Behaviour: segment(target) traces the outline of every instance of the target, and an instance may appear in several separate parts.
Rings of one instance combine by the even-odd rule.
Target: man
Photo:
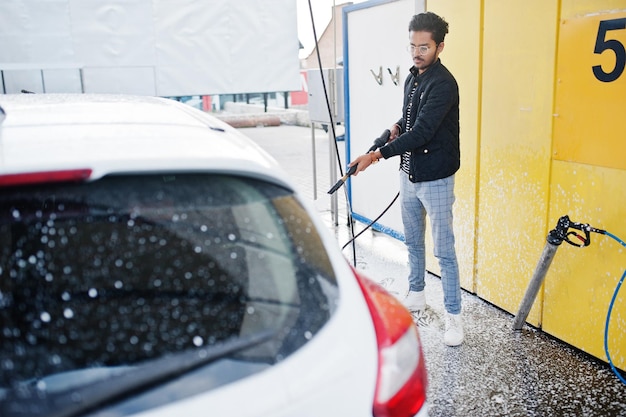
[[[447,346],[458,346],[463,342],[464,336],[461,314],[461,292],[457,258],[455,253],[452,208],[454,201],[454,176],[460,165],[459,124],[459,95],[456,80],[440,61],[439,54],[444,50],[444,39],[448,31],[448,23],[436,14],[428,12],[413,16],[409,25],[409,51],[414,62],[404,85],[405,93],[402,116],[390,129],[390,138],[384,146],[367,154],[357,157],[349,166],[357,165],[356,175],[380,159],[400,155],[400,186],[402,218],[410,268],[409,291],[403,302],[407,308],[413,311],[424,311],[426,307],[424,290],[425,284],[425,224],[426,214],[430,218],[435,256],[439,261],[446,313],[444,341]]]

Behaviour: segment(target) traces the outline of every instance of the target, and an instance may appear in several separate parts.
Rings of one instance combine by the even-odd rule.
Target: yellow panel
[[[482,112],[481,123],[477,259],[477,294],[511,313],[516,313],[535,268],[546,240],[550,164],[555,54],[558,2],[518,0],[512,1],[486,0],[484,4],[483,67]],[[528,321],[536,325],[540,320],[541,293],[528,317]]]
[[[574,17],[578,15],[597,13],[601,11],[613,10],[617,10],[626,8],[626,4],[624,0],[562,0],[561,17],[565,19]]]
[[[626,129],[626,9],[621,11],[595,12],[574,15],[562,20],[559,39],[554,134],[554,159],[572,161],[613,168],[626,169],[626,141],[623,136]]]
[[[563,243],[558,249],[545,281],[543,330],[598,358],[606,360],[603,346],[604,328],[608,307],[612,296],[626,266],[626,250],[612,238],[598,234],[591,234],[591,246],[579,248]],[[550,217],[551,227],[555,226],[559,216],[568,215],[572,221],[589,224],[594,227],[608,231],[626,241],[626,198],[623,187],[626,182],[626,171],[620,170],[556,161],[553,165]],[[626,370],[626,288],[623,286],[615,303],[611,318],[609,351],[615,365]]]
[[[478,135],[480,76],[480,58],[481,0],[468,0],[461,2],[457,0],[428,0],[426,9],[442,16],[449,24],[449,33],[446,37],[444,51],[441,55],[442,62],[454,75],[459,85],[460,95],[461,157],[461,167],[455,178],[455,187],[456,201],[454,206],[456,247],[460,270],[461,286],[467,290],[474,292],[476,199],[478,155]],[[431,250],[427,262],[429,270],[438,273],[439,269]]]

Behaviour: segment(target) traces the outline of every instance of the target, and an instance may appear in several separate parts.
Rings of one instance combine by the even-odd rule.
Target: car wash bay
[[[623,0],[577,1],[473,0],[460,3],[448,0],[398,0],[357,4],[344,8],[344,58],[346,78],[346,141],[352,158],[370,147],[373,139],[400,117],[403,82],[394,83],[384,69],[399,70],[403,81],[411,64],[404,48],[407,41],[406,26],[367,25],[374,19],[396,21],[398,16],[428,10],[444,17],[450,25],[440,60],[457,78],[460,93],[461,167],[455,178],[455,233],[462,288],[514,315],[530,283],[549,232],[565,214],[574,222],[585,223],[626,240],[626,195],[622,189],[626,181],[626,143],[623,139],[626,122],[622,112],[626,105],[626,5]],[[606,236],[593,233],[590,246],[578,248],[565,244],[559,248],[527,317],[527,322],[606,363],[604,340],[607,311],[626,265],[623,246]],[[349,183],[352,212],[358,220],[367,222],[379,215],[398,190],[397,162],[384,161]],[[616,368],[626,369],[626,304],[623,294],[615,301],[609,327],[611,356]],[[379,222],[383,229],[403,233],[399,207],[393,207]],[[431,251],[427,251],[427,269],[437,274],[439,266]],[[382,67],[384,77],[376,79],[372,74]]]

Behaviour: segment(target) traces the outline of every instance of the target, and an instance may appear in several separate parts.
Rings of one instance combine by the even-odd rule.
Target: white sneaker
[[[426,306],[425,292],[423,291],[409,291],[407,295],[402,302],[405,307],[410,311],[418,311],[425,310]]]
[[[446,313],[445,321],[445,325],[444,342],[447,346],[458,346],[462,343],[464,339],[464,335],[462,321],[460,314],[454,314]]]

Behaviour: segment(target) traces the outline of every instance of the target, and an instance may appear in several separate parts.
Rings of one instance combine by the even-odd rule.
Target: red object
[[[301,91],[295,91],[290,93],[291,99],[291,105],[303,105],[308,104],[308,90],[307,71],[300,71],[301,83]]]
[[[0,186],[12,186],[32,184],[36,184],[58,182],[77,182],[86,180],[91,176],[92,170],[90,169],[76,169],[74,170],[48,171],[0,175]]]
[[[353,268],[354,273],[360,285],[363,292],[372,316],[378,344],[379,357],[377,383],[373,407],[373,416],[378,417],[405,417],[414,416],[426,402],[427,376],[423,353],[418,331],[408,310],[382,287],[367,278],[362,276]]]
[[[207,95],[203,95],[205,96],[202,96],[202,110],[206,112],[210,112],[212,109],[212,105],[211,96]]]

